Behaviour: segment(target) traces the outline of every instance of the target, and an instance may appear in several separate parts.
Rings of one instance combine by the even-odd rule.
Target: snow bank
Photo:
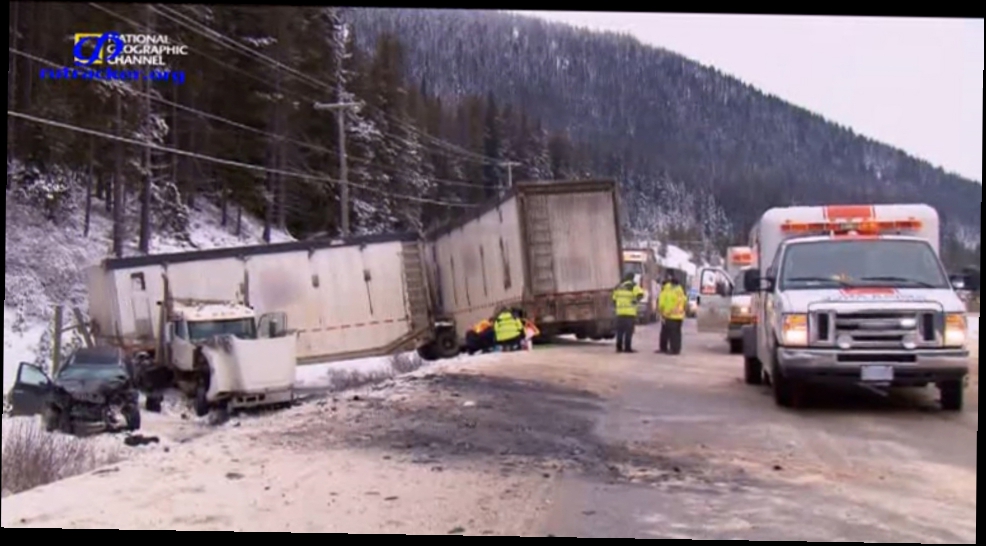
[[[680,269],[690,276],[696,276],[698,269],[697,265],[693,262],[692,254],[674,245],[667,245],[667,253],[666,257],[658,258],[659,262],[664,266],[669,268]]]
[[[46,330],[46,324],[36,322],[28,325],[18,324],[16,312],[4,306],[3,371],[3,393],[7,393],[14,384],[19,364],[23,362],[35,363],[37,356],[37,350],[39,342]]]

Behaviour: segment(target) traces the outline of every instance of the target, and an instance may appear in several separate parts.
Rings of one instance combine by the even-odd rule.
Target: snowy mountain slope
[[[68,202],[61,210],[66,212],[54,223],[47,220],[44,211],[14,198],[8,193],[6,201],[4,331],[4,392],[8,391],[20,362],[42,362],[48,357],[50,342],[50,324],[55,306],[60,304],[88,308],[84,271],[86,267],[97,264],[110,254],[112,222],[101,203],[94,207],[88,237],[84,233],[83,196],[71,195]],[[171,237],[157,237],[152,240],[152,253],[159,254],[186,250],[231,247],[261,243],[263,227],[256,219],[243,216],[243,237],[237,237],[232,226],[221,226],[221,214],[217,206],[203,202],[190,216],[190,244]],[[276,242],[292,240],[286,233],[276,233],[272,239]],[[129,242],[126,254],[135,254],[134,241]],[[136,219],[135,211],[128,211],[128,218]]]

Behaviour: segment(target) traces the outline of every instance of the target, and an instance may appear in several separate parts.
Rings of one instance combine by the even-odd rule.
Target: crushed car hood
[[[99,379],[77,379],[73,378],[60,380],[55,384],[60,388],[73,396],[86,398],[95,395],[105,395],[116,391],[123,390],[127,387],[127,378],[121,378],[117,380]]]

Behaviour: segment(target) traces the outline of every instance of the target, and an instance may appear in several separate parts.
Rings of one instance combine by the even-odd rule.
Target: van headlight
[[[806,314],[785,314],[782,319],[781,338],[782,345],[788,347],[804,347],[808,345],[808,323]]]
[[[968,339],[968,320],[965,313],[951,313],[946,315],[944,338],[944,346],[952,348],[965,347]]]
[[[731,317],[736,318],[745,319],[750,317],[752,313],[749,306],[741,305],[733,305],[731,308]]]

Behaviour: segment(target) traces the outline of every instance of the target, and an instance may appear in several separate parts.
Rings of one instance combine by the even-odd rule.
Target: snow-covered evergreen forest
[[[298,238],[338,233],[341,227],[337,113],[319,105],[355,102],[345,113],[345,139],[354,233],[423,229],[469,210],[514,180],[607,177],[622,183],[627,235],[708,250],[741,240],[756,216],[769,206],[797,203],[919,201],[935,205],[949,224],[947,248],[951,261],[978,263],[982,187],[860,136],[712,70],[623,36],[593,33],[517,16],[477,11],[383,10],[317,7],[13,2],[9,6],[8,110],[22,115],[8,117],[8,197],[32,202],[54,221],[66,213],[88,217],[92,206],[114,211],[115,250],[148,251],[155,232],[188,238],[190,211],[206,200],[219,206],[224,224],[235,227],[245,213],[263,219],[265,235],[286,231]],[[186,73],[186,84],[40,80],[39,69],[71,65],[73,33],[100,30],[168,35],[191,49],[171,67]],[[82,210],[65,210],[66,195],[84,193]],[[121,140],[79,132],[78,128],[127,139]],[[45,177],[51,171],[71,172],[73,176]],[[145,141],[183,154],[142,146]]]

